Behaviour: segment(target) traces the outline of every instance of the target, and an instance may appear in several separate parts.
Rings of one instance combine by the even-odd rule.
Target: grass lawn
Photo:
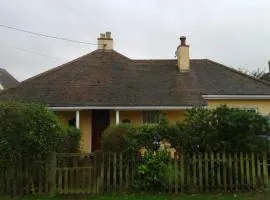
[[[91,196],[87,198],[85,197],[77,197],[79,196],[73,197],[41,197],[35,196],[18,198],[2,197],[0,195],[0,200],[14,200],[12,199],[19,200],[66,200],[64,199],[71,200],[266,200],[270,199],[270,197],[265,193],[247,193],[245,194],[239,194],[235,195],[231,194],[217,194],[191,195],[186,195],[170,196],[160,195],[138,194],[131,194],[123,195],[117,194],[113,195],[95,196]]]

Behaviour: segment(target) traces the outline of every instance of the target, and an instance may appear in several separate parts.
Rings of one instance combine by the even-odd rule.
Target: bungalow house
[[[13,87],[14,87],[20,83],[9,73],[8,72],[6,69],[2,68],[0,68],[0,92],[5,89],[7,89]]]
[[[20,83],[17,87],[9,89],[0,95],[0,99],[8,99],[41,102],[46,103],[59,117],[63,124],[75,124],[82,132],[82,151],[89,152],[100,149],[100,135],[104,129],[110,125],[128,122],[135,124],[148,123],[155,123],[160,112],[166,113],[170,122],[183,120],[185,111],[195,106],[201,106],[213,108],[223,104],[234,107],[246,109],[268,115],[270,111],[270,84],[246,75],[209,59],[190,59],[189,50],[185,37],[180,37],[180,44],[176,51],[176,59],[151,59],[141,60],[128,58],[113,49],[113,40],[109,31],[98,38],[98,47],[95,51],[62,65],[33,77]]]

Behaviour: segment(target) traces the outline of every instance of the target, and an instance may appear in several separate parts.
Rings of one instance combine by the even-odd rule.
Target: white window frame
[[[254,107],[241,107],[238,109],[242,110],[246,110],[245,111],[258,113],[258,108]]]

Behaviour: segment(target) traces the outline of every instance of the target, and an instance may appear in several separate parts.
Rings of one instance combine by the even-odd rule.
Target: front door
[[[92,151],[100,150],[100,140],[102,132],[110,125],[110,111],[108,110],[92,110]]]

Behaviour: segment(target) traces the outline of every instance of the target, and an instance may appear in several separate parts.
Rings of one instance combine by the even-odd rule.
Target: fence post
[[[249,165],[250,161],[250,157],[248,153],[247,152],[245,157],[246,163],[245,161],[246,169],[246,177],[248,190],[250,190],[250,170]]]
[[[181,180],[181,192],[183,193],[184,192],[185,182],[185,176],[184,178],[185,174],[185,170],[184,159],[184,153],[179,154],[181,155],[181,159],[180,166],[181,178],[180,176]]]
[[[96,193],[98,194],[100,193],[101,179],[101,169],[100,171],[101,163],[101,151],[96,151],[95,154],[96,155],[95,159],[95,163],[96,181],[95,186],[96,184]]]
[[[202,193],[203,190],[203,174],[202,169],[203,171],[202,164],[202,155],[203,154],[199,153],[199,158],[198,156],[199,162],[198,164],[199,168],[199,188]]]
[[[56,190],[56,171],[57,165],[56,154],[57,153],[53,152],[50,157],[50,163],[49,180],[49,193],[52,197],[55,194]]]
[[[252,188],[254,191],[256,187],[255,183],[256,185],[256,181],[255,168],[255,163],[254,156],[254,152],[252,152],[251,157],[251,176],[252,184]]]
[[[263,175],[264,183],[264,187],[267,188],[268,184],[268,176],[267,161],[267,154],[265,151],[263,154]]]
[[[208,191],[209,190],[208,185],[209,185],[208,178],[209,180],[208,172],[209,168],[208,167],[208,162],[209,162],[208,158],[208,154],[209,153],[205,152],[204,157],[204,162],[205,176],[205,190]]]
[[[222,154],[222,165],[223,165],[222,169],[223,179],[223,184],[224,190],[226,193],[227,189],[227,163],[226,154],[224,151]]]
[[[179,174],[178,171],[178,167],[177,163],[178,165],[177,161],[178,159],[178,155],[175,151],[174,154],[174,158],[173,156],[174,160],[174,177],[175,175],[174,180],[175,194],[178,194],[178,178]]]
[[[101,163],[100,170],[101,170],[100,175],[100,192],[103,193],[104,191],[104,165],[106,156],[105,158],[104,154],[105,154],[104,152],[100,152],[101,156],[100,154],[100,165]]]
[[[240,170],[241,178],[240,176],[241,181],[240,179],[241,185],[240,183],[241,186],[241,190],[244,186],[244,175],[245,177],[244,169],[244,165],[243,154],[244,153],[240,152]]]

